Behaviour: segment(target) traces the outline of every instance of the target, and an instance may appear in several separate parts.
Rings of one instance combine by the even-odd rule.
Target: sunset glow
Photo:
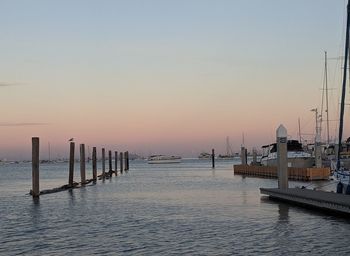
[[[338,113],[341,61],[335,59],[342,55],[345,2],[341,0],[253,1],[238,0],[232,1],[184,1],[37,1],[37,5],[27,1],[3,1],[0,10],[0,46],[2,50],[0,61],[0,159],[29,159],[31,150],[31,136],[40,136],[43,156],[47,156],[47,146],[50,142],[53,157],[67,157],[69,138],[74,137],[77,143],[120,150],[128,150],[145,156],[156,153],[178,154],[185,157],[195,156],[214,147],[218,153],[225,152],[225,138],[229,136],[234,150],[238,152],[244,134],[246,146],[250,149],[275,141],[275,129],[283,122],[291,137],[298,138],[298,117],[301,121],[302,133],[313,134],[315,129],[313,108],[321,108],[323,69],[323,56],[325,49],[333,60],[329,61],[329,86],[336,89],[330,91],[331,137],[335,138]],[[350,125],[345,125],[345,137],[350,137]],[[305,135],[305,139],[312,140],[312,136]]]

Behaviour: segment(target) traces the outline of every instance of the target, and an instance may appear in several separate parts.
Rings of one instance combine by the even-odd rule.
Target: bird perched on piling
[[[67,141],[71,142],[75,139],[73,138],[72,138]]]

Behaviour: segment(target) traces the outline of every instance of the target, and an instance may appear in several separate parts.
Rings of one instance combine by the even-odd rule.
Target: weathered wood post
[[[129,166],[130,161],[129,157],[129,153],[127,150],[127,168],[128,172],[129,170],[130,164]]]
[[[73,186],[74,172],[74,165],[75,149],[75,144],[74,142],[70,142],[70,146],[69,163],[69,175],[68,184],[71,188]]]
[[[117,164],[118,158],[118,153],[119,152],[115,151],[115,176],[117,176],[117,171],[118,173],[117,169],[117,165],[118,166]]]
[[[241,146],[241,164],[243,165],[247,165],[247,151],[245,147],[243,146]]]
[[[97,154],[96,147],[93,147],[92,156],[92,166],[93,176],[93,180],[95,180],[96,182],[97,178]]]
[[[120,158],[119,156],[120,160],[120,173],[123,173],[123,154],[124,153],[120,152]]]
[[[125,153],[125,170],[127,170],[128,172],[129,168],[129,153],[127,150]]]
[[[109,167],[109,173],[111,176],[112,172],[112,152],[110,149],[108,152]]]
[[[215,169],[215,151],[216,150],[212,149],[211,160],[212,158],[212,168]]]
[[[124,171],[127,171],[127,154],[128,153],[124,152]]]
[[[32,137],[32,188],[31,193],[33,197],[39,197],[40,193],[39,186],[39,138],[37,137]]]
[[[86,174],[85,169],[86,165],[85,160],[85,144],[80,144],[80,167],[81,179],[81,183],[82,185],[86,183]]]
[[[282,125],[280,125],[277,130],[276,132],[277,142],[277,163],[278,183],[278,188],[281,189],[287,189],[288,187],[288,172],[287,151],[287,132],[286,128]]]
[[[102,177],[105,177],[105,148],[102,148]]]

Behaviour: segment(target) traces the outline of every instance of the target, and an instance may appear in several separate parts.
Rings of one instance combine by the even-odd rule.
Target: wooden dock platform
[[[316,208],[324,211],[349,215],[350,213],[350,195],[340,194],[335,193],[331,192],[319,191],[307,189],[295,188],[282,189],[274,188],[260,188],[261,193],[269,196],[270,198],[275,199],[286,201],[310,208]]]
[[[320,180],[328,180],[330,175],[330,168],[302,168],[288,167],[288,179],[293,180],[311,181]],[[277,178],[277,166],[265,166],[243,165],[234,165],[234,173],[243,175],[252,176],[271,178]]]

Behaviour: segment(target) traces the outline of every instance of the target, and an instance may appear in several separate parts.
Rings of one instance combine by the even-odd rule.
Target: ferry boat
[[[300,142],[296,140],[288,140],[287,145],[287,155],[288,167],[309,168],[313,166],[315,162],[315,160],[310,153],[304,151],[304,150]],[[264,166],[277,166],[277,143],[273,143],[273,144],[262,146],[263,154],[261,158],[261,164]]]
[[[151,164],[163,164],[176,163],[180,163],[181,161],[181,157],[179,156],[173,156],[157,155],[153,155],[148,157],[148,163]]]

